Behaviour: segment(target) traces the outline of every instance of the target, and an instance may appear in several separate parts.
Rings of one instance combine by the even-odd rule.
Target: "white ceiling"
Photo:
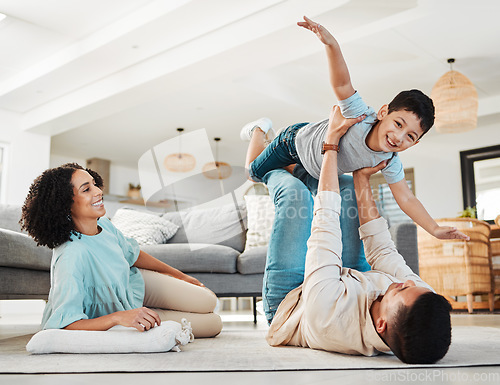
[[[455,68],[470,78],[478,89],[480,122],[500,122],[500,0],[490,0],[156,0],[0,0],[0,11],[8,16],[0,24],[0,108],[20,115],[23,130],[52,135],[52,153],[84,159],[94,157],[110,159],[112,163],[135,167],[140,156],[150,148],[176,135],[176,127],[183,127],[188,131],[206,127],[209,137],[221,136],[220,159],[236,165],[243,165],[246,145],[238,139],[241,125],[262,116],[270,117],[277,128],[288,124],[325,118],[335,100],[329,86],[324,48],[311,33],[295,26],[304,14],[316,19],[332,31],[341,43],[354,84],[368,103],[378,108],[403,89],[418,88],[429,94],[436,80],[449,69],[446,58],[456,57]]]

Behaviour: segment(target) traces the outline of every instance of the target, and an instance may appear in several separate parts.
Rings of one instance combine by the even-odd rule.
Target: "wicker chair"
[[[441,240],[437,239],[419,227],[418,232],[418,245],[420,276],[439,293],[447,297],[454,309],[464,308],[462,304],[450,297],[466,295],[467,299],[467,310],[472,314],[474,306],[474,295],[485,294],[489,296],[488,306],[490,311],[494,311],[494,289],[490,248],[490,228],[487,222],[468,218],[452,218],[450,219],[437,219],[437,223],[443,226],[455,226],[470,237],[470,241],[458,240]]]

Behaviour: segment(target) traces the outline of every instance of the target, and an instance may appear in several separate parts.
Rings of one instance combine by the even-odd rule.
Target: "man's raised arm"
[[[382,271],[388,273],[402,281],[409,279],[419,283],[419,285],[426,285],[406,264],[403,258],[398,252],[388,230],[387,223],[380,215],[377,208],[374,200],[369,182],[369,177],[386,166],[386,160],[373,168],[366,168],[358,170],[353,173],[354,183],[358,206],[358,211],[360,223],[360,235],[365,247],[365,256],[372,269]]]
[[[378,165],[374,167],[360,169],[353,172],[354,185],[356,194],[360,225],[364,224],[380,217],[380,215],[376,206],[369,181],[370,176],[384,168],[387,164],[387,161],[383,161]]]
[[[325,143],[330,147],[325,147],[317,194],[315,198],[314,213],[311,229],[311,234],[307,243],[307,251],[305,264],[304,281],[302,288],[302,294],[305,304],[305,317],[309,329],[322,333],[324,326],[323,320],[329,319],[331,313],[334,309],[339,296],[346,290],[341,280],[342,264],[342,247],[340,223],[341,199],[339,188],[336,147],[340,139],[349,127],[365,118],[345,119],[342,115],[338,106],[334,106],[330,114],[329,127],[325,137]]]

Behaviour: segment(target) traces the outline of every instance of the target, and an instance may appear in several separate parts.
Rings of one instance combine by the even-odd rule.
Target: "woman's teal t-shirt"
[[[142,276],[138,269],[132,265],[137,261],[140,250],[138,243],[133,239],[125,237],[107,218],[103,217],[97,222],[102,229],[100,233],[94,236],[81,235],[80,239],[73,234],[71,240],[54,249],[51,264],[51,287],[47,304],[42,319],[42,329],[61,329],[76,321],[84,319],[92,319],[119,311],[135,309],[143,306],[145,288]]]

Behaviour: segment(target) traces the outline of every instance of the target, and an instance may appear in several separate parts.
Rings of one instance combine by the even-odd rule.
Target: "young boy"
[[[330,81],[340,107],[343,116],[347,118],[364,117],[364,119],[350,128],[338,143],[325,143],[324,139],[328,126],[328,119],[315,123],[302,123],[291,125],[284,130],[265,148],[265,135],[272,129],[272,122],[267,118],[262,118],[243,127],[240,135],[243,140],[251,140],[247,154],[246,166],[249,170],[251,179],[258,182],[270,170],[285,167],[295,163],[301,165],[313,178],[319,178],[324,151],[333,149],[339,153],[338,162],[338,174],[348,173],[366,167],[373,167],[385,160],[389,163],[382,171],[399,206],[407,215],[428,232],[439,239],[467,239],[468,237],[453,227],[438,226],[409,188],[404,177],[403,166],[397,153],[405,150],[415,145],[434,123],[434,107],[431,99],[418,90],[404,91],[397,95],[392,102],[381,107],[378,113],[366,105],[352,86],[349,73],[338,43],[326,28],[304,16],[304,21],[297,24],[315,33],[321,42],[325,45],[329,64]]]

